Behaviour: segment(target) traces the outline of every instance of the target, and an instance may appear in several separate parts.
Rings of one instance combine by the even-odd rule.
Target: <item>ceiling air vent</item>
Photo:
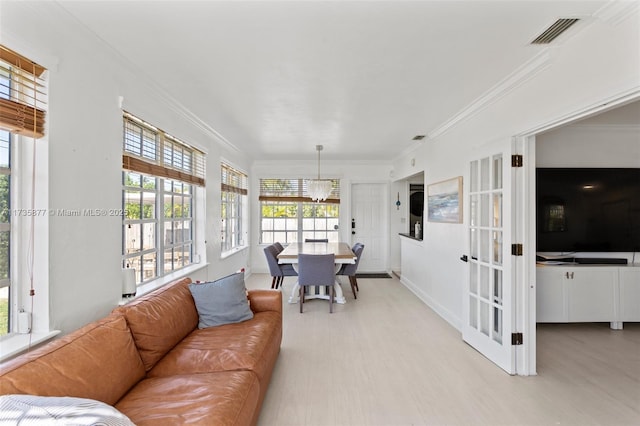
[[[563,18],[559,19],[548,28],[541,34],[530,43],[532,44],[549,44],[579,20],[580,19],[574,18]]]

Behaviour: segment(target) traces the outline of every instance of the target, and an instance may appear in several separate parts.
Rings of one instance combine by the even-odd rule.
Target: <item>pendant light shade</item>
[[[306,185],[306,195],[310,197],[314,201],[318,202],[326,200],[330,195],[332,191],[332,181],[329,179],[320,179],[320,151],[322,151],[323,147],[322,145],[316,145],[316,149],[318,153],[318,179],[307,180]]]

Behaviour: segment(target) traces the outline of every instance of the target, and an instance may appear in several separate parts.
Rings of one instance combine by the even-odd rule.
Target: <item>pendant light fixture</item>
[[[316,149],[318,153],[318,175],[317,179],[307,180],[306,185],[306,195],[310,197],[314,201],[318,202],[326,200],[332,192],[332,181],[329,179],[320,179],[320,153],[323,149],[323,145],[316,145]]]

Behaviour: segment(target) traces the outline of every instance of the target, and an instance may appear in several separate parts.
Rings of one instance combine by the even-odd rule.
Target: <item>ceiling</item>
[[[323,159],[370,160],[391,160],[417,143],[412,138],[433,131],[545,48],[529,42],[560,17],[586,17],[553,43],[576,34],[607,1],[257,1],[76,1],[58,0],[58,4],[132,64],[184,107],[253,159],[314,159],[316,144],[324,144]]]

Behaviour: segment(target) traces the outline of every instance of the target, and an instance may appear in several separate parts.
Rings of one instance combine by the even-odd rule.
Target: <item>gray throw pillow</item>
[[[198,326],[200,329],[215,326],[231,323],[236,323],[248,320],[253,318],[253,313],[249,307],[244,280],[244,272],[239,272],[212,282],[198,283],[193,283],[189,285],[199,316],[199,322]]]

